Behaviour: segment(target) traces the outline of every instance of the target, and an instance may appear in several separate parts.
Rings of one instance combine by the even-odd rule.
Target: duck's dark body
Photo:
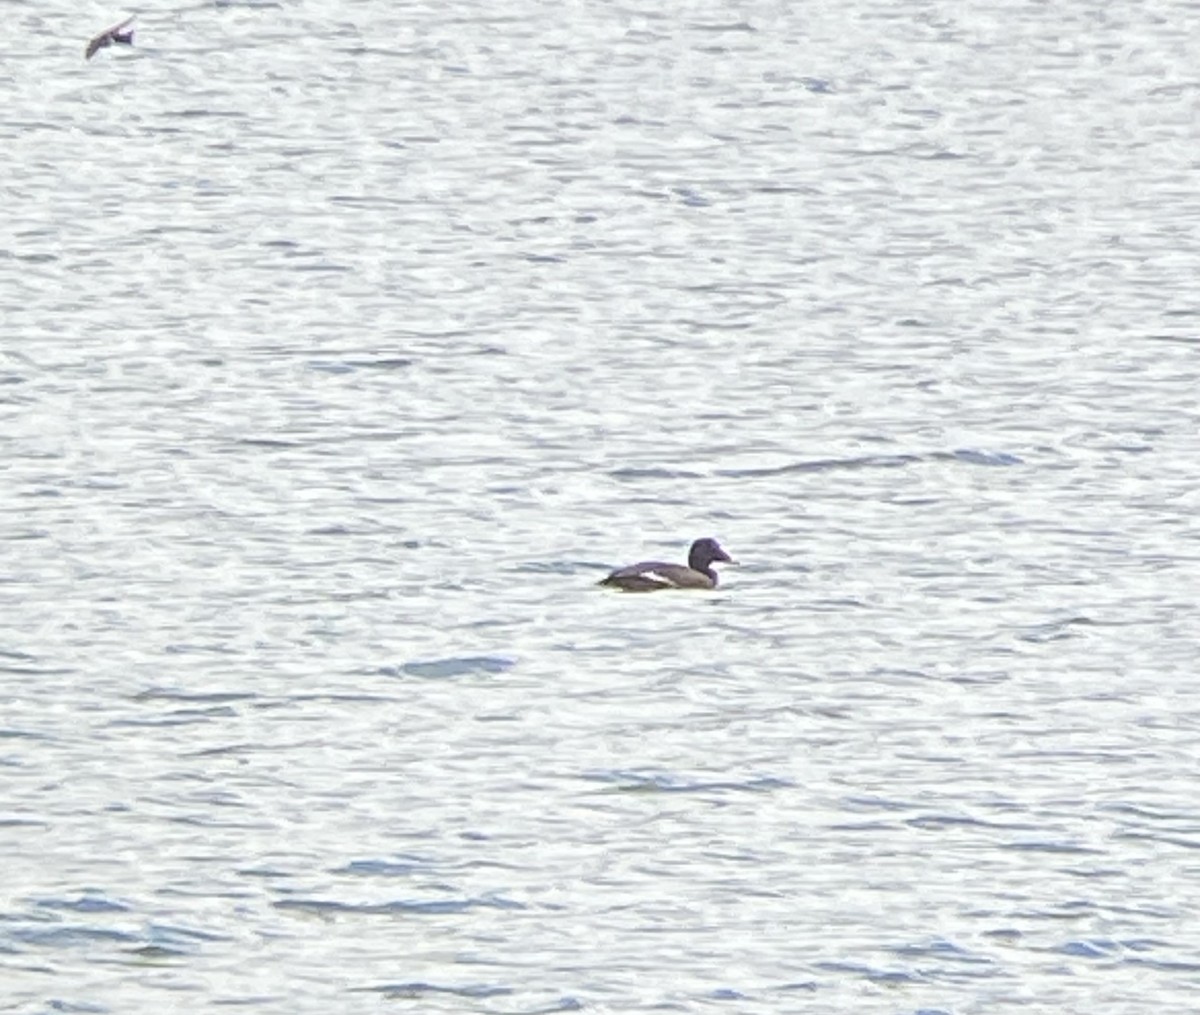
[[[714,589],[718,583],[717,572],[710,566],[715,562],[734,563],[714,539],[699,539],[692,544],[687,565],[674,564],[660,561],[644,561],[618,569],[600,581],[600,585],[617,588],[624,591],[643,592],[671,589]]]
[[[101,49],[114,44],[133,45],[134,30],[129,27],[135,18],[131,16],[123,22],[106,30],[95,37],[89,42],[85,52],[85,59],[89,60]]]

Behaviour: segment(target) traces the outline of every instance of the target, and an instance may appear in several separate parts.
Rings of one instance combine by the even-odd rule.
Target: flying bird
[[[99,50],[115,44],[133,45],[134,31],[130,26],[136,17],[132,16],[122,22],[108,29],[94,37],[88,44],[85,53],[85,59],[90,60]]]

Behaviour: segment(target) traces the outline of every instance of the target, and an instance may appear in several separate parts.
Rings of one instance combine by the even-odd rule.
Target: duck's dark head
[[[692,545],[689,554],[688,562],[691,569],[707,573],[711,573],[710,565],[715,562],[736,563],[721,547],[715,539],[709,538],[697,539]]]

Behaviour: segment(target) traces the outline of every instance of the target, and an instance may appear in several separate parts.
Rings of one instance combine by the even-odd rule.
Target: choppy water
[[[0,314],[0,1007],[7,1011],[530,1012],[1193,1012],[1200,983],[1200,800],[1198,369],[1195,10],[1177,3],[797,4],[200,4],[140,12],[138,45],[81,60],[84,41],[120,10],[15,4],[0,79]],[[717,535],[742,562],[714,595],[620,596],[593,588],[608,567],[645,557],[680,558],[696,535]]]

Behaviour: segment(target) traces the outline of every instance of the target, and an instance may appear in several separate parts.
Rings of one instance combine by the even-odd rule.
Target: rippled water
[[[0,1007],[14,1012],[265,1011],[1193,1012],[1200,981],[1197,655],[1200,201],[1195,194],[1197,73],[1185,5],[1031,4],[416,4],[308,2],[144,9],[136,45],[81,59],[84,41],[121,11],[16,4],[0,79],[0,167],[7,195],[0,245]],[[695,536],[716,535],[742,562],[712,595],[620,596],[593,587],[609,567],[645,557],[681,559]]]

